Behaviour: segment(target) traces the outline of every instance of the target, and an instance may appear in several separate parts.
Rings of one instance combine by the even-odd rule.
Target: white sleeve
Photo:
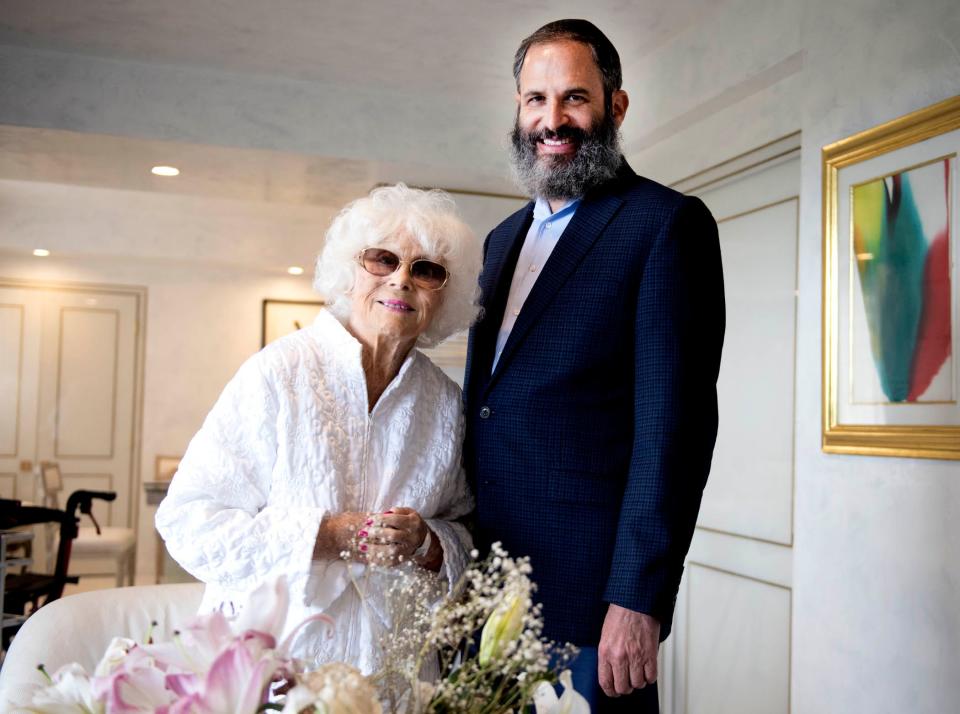
[[[200,581],[235,590],[250,590],[263,580],[284,573],[292,586],[304,587],[311,573],[315,537],[325,510],[312,507],[273,506],[268,503],[273,469],[278,449],[278,398],[269,378],[261,371],[258,355],[247,361],[227,386],[189,446],[154,520],[171,556]]]
[[[444,493],[438,512],[433,518],[425,519],[428,526],[436,535],[443,549],[443,562],[439,575],[447,580],[449,589],[454,587],[470,562],[469,554],[473,547],[472,537],[461,520],[474,509],[474,502],[461,461],[461,452],[465,424],[461,407],[455,432],[456,449],[450,470],[443,478]]]

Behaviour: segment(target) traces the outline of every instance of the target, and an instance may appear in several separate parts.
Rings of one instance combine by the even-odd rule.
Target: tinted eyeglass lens
[[[447,278],[447,272],[445,267],[437,263],[430,261],[421,259],[413,262],[411,266],[411,275],[414,280],[419,282],[425,287],[436,288],[444,284]]]
[[[372,274],[380,276],[386,276],[396,271],[399,266],[400,260],[394,253],[386,250],[370,248],[362,252],[362,260],[364,268]]]

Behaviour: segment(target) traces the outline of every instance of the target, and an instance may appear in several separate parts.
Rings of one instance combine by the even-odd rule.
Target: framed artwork
[[[960,147],[960,95],[823,148],[824,207],[823,284],[823,447],[826,452],[929,458],[960,459],[960,325],[957,164]]]
[[[297,301],[264,299],[262,309],[262,333],[261,348],[278,338],[307,326],[313,322],[324,303],[320,301]]]
[[[167,456],[157,455],[155,458],[155,472],[154,479],[159,482],[170,481],[178,469],[181,458],[180,456]]]

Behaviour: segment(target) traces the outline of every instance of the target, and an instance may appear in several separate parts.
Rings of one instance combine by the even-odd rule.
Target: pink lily
[[[176,682],[176,686],[184,686],[183,693],[188,695],[168,710],[168,714],[189,710],[181,708],[184,701],[190,701],[189,711],[206,712],[213,714],[249,714],[265,701],[268,686],[277,670],[283,665],[283,661],[268,647],[263,647],[269,640],[263,635],[250,633],[238,639],[217,657],[203,681],[173,680],[168,676],[168,684]],[[194,690],[188,693],[187,688]]]
[[[91,690],[96,699],[104,703],[108,712],[112,714],[134,714],[147,711],[152,711],[159,707],[170,704],[174,698],[174,694],[165,687],[165,673],[152,666],[142,666],[126,670],[120,669],[109,676],[93,680]]]
[[[235,635],[224,615],[218,611],[196,617],[182,630],[178,632],[172,642],[145,645],[141,648],[155,658],[162,668],[188,672],[205,673],[215,659],[233,640]]]

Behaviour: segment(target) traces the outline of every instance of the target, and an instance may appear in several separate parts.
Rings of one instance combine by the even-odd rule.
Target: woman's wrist
[[[438,537],[428,527],[424,541],[418,549],[414,553],[412,557],[415,563],[426,569],[435,572],[439,570],[443,562],[443,549]]]

